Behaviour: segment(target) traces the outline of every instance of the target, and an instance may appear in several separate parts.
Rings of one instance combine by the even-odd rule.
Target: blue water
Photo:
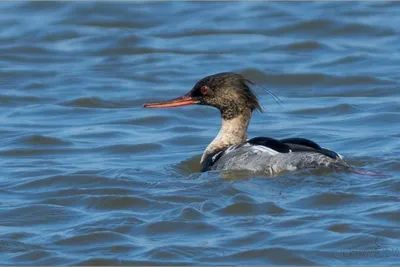
[[[400,146],[400,59],[400,2],[109,2],[1,2],[0,8],[0,131],[2,142],[0,149],[0,265],[344,265],[397,265],[400,258],[399,202]],[[366,171],[384,173],[384,177],[323,170],[293,172],[272,178],[264,175],[200,173],[199,161],[203,150],[219,131],[220,119],[217,109],[204,106],[151,110],[141,108],[143,103],[164,100],[183,95],[202,77],[226,70],[240,73],[279,96],[284,103],[280,106],[262,90],[255,88],[266,113],[254,113],[248,137],[265,136],[276,138],[305,137],[342,154],[350,164]]]

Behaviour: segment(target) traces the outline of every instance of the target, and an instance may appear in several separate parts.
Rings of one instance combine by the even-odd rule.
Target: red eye
[[[208,86],[202,86],[201,88],[201,92],[203,95],[207,94],[208,90],[209,90]]]

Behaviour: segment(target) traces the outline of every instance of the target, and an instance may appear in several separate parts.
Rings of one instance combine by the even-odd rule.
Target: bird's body
[[[225,150],[221,150],[209,155],[203,162],[202,167],[202,171],[215,170],[246,170],[256,172],[263,172],[272,175],[278,174],[285,171],[291,171],[310,168],[327,167],[338,169],[349,167],[344,161],[342,156],[332,151],[312,145],[308,146],[306,145],[312,141],[305,139],[299,139],[299,138],[279,140],[262,137],[258,137],[249,140],[239,145],[230,146]]]
[[[326,167],[338,169],[345,169],[349,166],[338,153],[321,147],[313,141],[303,138],[291,138],[279,140],[267,137],[247,138],[247,130],[253,110],[262,110],[257,98],[248,85],[251,81],[238,74],[232,73],[220,73],[202,78],[191,91],[182,97],[170,101],[147,104],[143,107],[152,108],[161,108],[182,106],[196,104],[209,105],[217,108],[221,111],[222,125],[220,131],[213,141],[208,145],[203,154],[200,162],[202,171],[217,170],[245,170],[264,173],[272,175],[285,171],[313,168]]]

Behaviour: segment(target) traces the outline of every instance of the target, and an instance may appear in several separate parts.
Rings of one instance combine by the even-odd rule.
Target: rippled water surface
[[[400,138],[400,2],[185,2],[125,3],[1,2],[0,7],[0,112],[2,144],[0,150],[0,264],[5,265],[132,265],[136,264],[237,265],[297,265],[398,264],[400,260],[400,214],[399,210]],[[199,173],[199,159],[204,149],[218,132],[220,121],[218,110],[209,107],[195,106],[172,109],[142,109],[142,103],[178,97],[190,90],[195,82],[204,76],[223,71],[239,72],[278,95],[284,103],[282,107],[261,90],[255,88],[267,113],[254,114],[248,136],[268,136],[276,138],[305,137],[341,153],[357,168],[386,174],[379,177],[323,170],[294,172],[272,178],[246,173]]]

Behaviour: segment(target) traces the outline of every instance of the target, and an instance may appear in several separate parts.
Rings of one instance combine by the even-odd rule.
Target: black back
[[[281,139],[280,142],[290,144],[295,144],[304,146],[312,148],[316,150],[321,150],[322,148],[316,143],[310,140],[302,138],[288,138],[286,139]]]
[[[267,147],[276,151],[280,153],[301,152],[313,152],[320,153],[333,159],[338,159],[340,158],[338,154],[330,150],[321,147],[316,143],[308,139],[302,138],[291,138],[283,139],[279,140],[267,137],[257,137],[250,139],[237,147],[242,146],[247,143],[251,145],[259,145]]]
[[[241,146],[247,143],[251,145],[259,145],[267,147],[272,149],[278,152],[283,153],[289,153],[291,149],[288,145],[283,142],[280,141],[272,138],[266,137],[257,137],[250,139],[242,144]]]

